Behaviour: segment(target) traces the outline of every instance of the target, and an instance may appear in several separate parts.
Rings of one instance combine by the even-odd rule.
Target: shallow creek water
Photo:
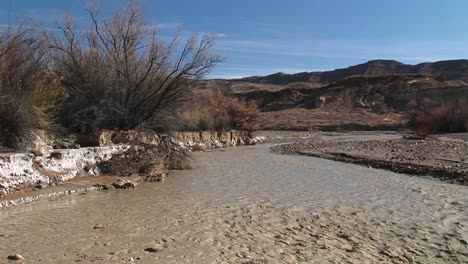
[[[270,152],[268,144],[194,153],[193,170],[173,172],[164,182],[143,184],[130,191],[91,192],[84,195],[76,195],[51,201],[41,201],[0,211],[0,264],[7,255],[18,253],[25,257],[25,263],[380,263],[468,263],[468,187],[446,184],[429,178],[413,177],[365,167],[302,156],[277,155]],[[155,253],[144,252],[146,247],[158,247],[162,251]]]

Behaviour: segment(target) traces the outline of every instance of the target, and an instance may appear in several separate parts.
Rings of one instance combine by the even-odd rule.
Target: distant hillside
[[[196,82],[195,87],[199,89],[208,89],[217,90],[225,94],[234,96],[246,101],[254,101],[258,104],[260,112],[257,120],[260,128],[267,129],[301,130],[314,129],[326,130],[355,129],[397,129],[403,127],[405,114],[416,104],[429,99],[433,101],[448,102],[454,102],[462,100],[468,100],[468,60],[456,60],[408,65],[392,60],[375,60],[343,69],[321,72],[307,72],[295,74],[278,73],[262,77],[257,76],[231,80],[205,80]]]
[[[257,102],[261,111],[258,120],[260,127],[264,129],[304,130],[312,128],[322,130],[355,129],[359,130],[372,129],[397,129],[404,126],[404,115],[415,105],[429,99],[438,102],[456,102],[464,99],[468,101],[468,83],[460,80],[452,81],[443,81],[442,78],[429,75],[406,75],[352,76],[323,87],[314,89],[297,87],[273,91],[262,90],[233,93],[246,101],[253,100]]]
[[[294,74],[277,73],[262,77],[256,76],[233,80],[245,82],[268,84],[283,85],[298,82],[312,82],[326,84],[332,83],[354,75],[373,76],[395,74],[423,74],[443,76],[447,80],[457,80],[468,81],[468,60],[455,60],[441,61],[430,63],[423,63],[415,65],[409,65],[393,60],[373,60],[368,62],[346,68],[320,72],[306,72]]]
[[[348,77],[325,86],[312,88],[304,85],[305,83],[296,83],[282,86],[284,89],[268,89],[235,90],[231,88],[230,94],[234,95],[248,101],[253,100],[257,102],[262,111],[276,111],[290,108],[301,107],[311,109],[315,109],[327,106],[333,106],[333,108],[342,108],[354,109],[363,107],[373,111],[377,108],[393,109],[400,111],[405,111],[410,101],[419,101],[425,98],[429,98],[437,100],[447,97],[454,99],[464,97],[468,97],[468,83],[463,81],[446,81],[432,75],[416,74],[393,74],[391,75],[381,75],[365,76],[361,75]],[[226,88],[235,86],[236,82],[231,82],[232,86],[227,85],[223,86]],[[239,83],[248,86],[244,82]],[[383,112],[379,110],[375,112]]]

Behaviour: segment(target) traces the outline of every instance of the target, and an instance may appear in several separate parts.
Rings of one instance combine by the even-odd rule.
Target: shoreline
[[[374,168],[387,170],[392,172],[418,176],[426,176],[440,180],[444,182],[468,186],[468,134],[457,134],[455,135],[444,135],[434,138],[428,138],[424,139],[416,138],[408,138],[375,140],[358,140],[322,139],[319,134],[315,139],[300,140],[292,143],[275,146],[271,148],[274,153],[279,154],[296,154],[360,165]]]
[[[159,144],[160,135],[136,132],[123,132],[105,131],[99,138],[100,146],[71,149],[48,149],[36,154],[28,153],[0,153],[0,210],[3,209],[44,199],[55,198],[96,190],[121,189],[133,188],[146,178],[142,175],[136,175],[125,177],[102,175],[99,168],[99,163],[108,161],[114,156],[128,149],[128,143],[137,140],[151,144]],[[224,148],[234,146],[252,145],[262,141],[262,137],[252,137],[249,132],[233,130],[226,132],[213,132],[209,131],[199,132],[178,132],[173,135],[173,141],[182,148],[190,152]],[[163,172],[157,181],[163,180],[168,174]],[[169,168],[158,168],[165,171]]]
[[[51,186],[43,188],[44,189],[35,190],[30,187],[27,187],[19,191],[6,195],[0,199],[0,210],[15,206],[26,204],[42,200],[53,200],[72,195],[83,194],[93,191],[105,191],[119,189],[112,185],[119,180],[132,183],[136,187],[144,181],[144,177],[142,176],[121,177],[117,176],[108,176],[102,175],[100,176],[86,176],[76,177],[57,186]],[[130,188],[119,188],[122,189],[132,189]]]
[[[86,195],[72,195],[67,198],[42,201],[1,211],[3,229],[0,249],[5,255],[21,254],[28,263],[71,263],[75,262],[124,263],[136,262],[141,263],[295,263],[328,262],[463,263],[467,262],[466,209],[468,189],[464,186],[404,175],[338,162],[295,155],[276,155],[270,151],[271,144],[223,149],[196,153],[193,170],[176,171],[161,184],[142,184],[132,191],[90,192]],[[144,250],[149,248],[156,248],[156,254]]]
[[[297,152],[297,154],[302,155],[325,159],[354,164],[359,165],[368,166],[372,168],[387,170],[392,172],[411,175],[412,176],[426,176],[449,183],[468,186],[468,176],[467,172],[451,171],[444,169],[426,165],[422,165],[406,162],[394,162],[390,161],[357,156],[345,153],[328,153],[306,152]]]
[[[294,154],[308,156],[371,167],[409,175],[426,176],[449,183],[468,186],[468,170],[459,171],[449,170],[443,167],[438,167],[425,164],[418,164],[406,161],[397,161],[355,154],[339,147],[342,144],[359,144],[359,142],[377,142],[371,138],[377,135],[382,135],[382,131],[369,132],[369,131],[346,133],[326,133],[312,134],[301,131],[275,133],[270,131],[259,131],[251,138],[260,143],[280,144],[271,148],[274,153],[281,154]],[[90,191],[104,191],[115,188],[111,184],[119,180],[128,181],[133,185],[137,185],[145,180],[143,176],[122,177],[101,175],[74,176],[68,180],[60,181],[57,186],[51,185],[35,190],[33,186],[25,186],[16,191],[0,197],[0,210],[19,205],[46,199],[55,199],[66,196],[86,193]],[[308,143],[318,141],[335,145],[332,151],[316,148],[307,148]],[[458,134],[449,137],[457,141],[465,141],[468,147],[468,134]],[[227,147],[216,147],[212,144],[207,149],[194,147],[192,151],[209,151]],[[396,136],[395,132],[389,134],[384,132],[392,138]],[[238,145],[249,145],[244,143]],[[184,144],[189,145],[186,141]]]

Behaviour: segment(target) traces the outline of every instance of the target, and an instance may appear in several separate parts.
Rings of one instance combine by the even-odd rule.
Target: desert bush
[[[236,98],[231,96],[227,96],[218,91],[203,89],[194,89],[190,95],[190,99],[187,104],[185,110],[182,115],[185,123],[185,129],[188,130],[198,131],[205,130],[213,130],[220,131],[234,129],[239,129],[251,131],[255,129],[256,127],[255,119],[258,113],[258,108],[255,102],[243,102]]]
[[[211,130],[218,131],[223,131],[233,129],[233,121],[231,117],[224,113],[216,113],[208,109],[194,109],[183,112],[183,116],[186,127],[185,128],[186,130],[195,131],[207,131]]]
[[[0,97],[0,145],[7,148],[21,150],[27,147],[30,142],[34,140],[34,131],[36,130],[43,129],[47,124],[43,120],[40,112],[33,108],[26,105],[16,98],[10,95],[4,95]]]
[[[408,113],[409,126],[414,129],[419,136],[425,136],[436,133],[443,133],[466,132],[468,131],[468,104],[467,100],[462,100],[455,102],[436,102],[429,100],[424,100],[422,103],[415,106]]]
[[[178,33],[170,42],[165,42],[158,34],[157,27],[144,22],[142,9],[135,0],[115,12],[112,17],[102,18],[99,8],[92,4],[88,8],[89,30],[77,30],[72,17],[67,17],[60,27],[61,35],[54,40],[56,70],[63,76],[63,83],[71,95],[61,114],[63,124],[75,131],[79,130],[83,132],[102,129],[130,129],[149,128],[161,125],[162,120],[161,116],[174,112],[189,82],[202,78],[221,58],[211,53],[215,40],[214,36],[206,35],[200,38],[196,33],[188,37]]]
[[[23,24],[19,26],[12,27],[0,33],[0,144],[9,148],[22,149],[34,138],[35,130],[46,130],[50,129],[60,106],[67,96],[60,85],[60,78],[47,68],[47,37],[39,27]]]

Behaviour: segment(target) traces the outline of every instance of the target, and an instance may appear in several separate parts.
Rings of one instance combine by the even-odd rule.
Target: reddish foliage
[[[221,130],[230,129],[239,129],[251,131],[256,129],[255,119],[258,113],[258,109],[257,105],[254,101],[246,102],[242,102],[237,98],[230,96],[226,96],[212,90],[203,89],[205,90],[193,90],[187,107],[186,118],[193,117],[193,113],[198,112],[202,112],[203,119],[213,119],[211,120],[201,120],[207,124],[206,127],[200,126],[199,123],[195,125],[194,129],[200,130],[207,129]],[[193,122],[195,120],[188,120]]]
[[[426,136],[430,134],[447,132],[445,133],[468,132],[468,103],[465,99],[458,102],[434,102],[426,99],[422,104],[414,108],[408,115],[409,120],[409,124],[415,131],[417,135]]]

